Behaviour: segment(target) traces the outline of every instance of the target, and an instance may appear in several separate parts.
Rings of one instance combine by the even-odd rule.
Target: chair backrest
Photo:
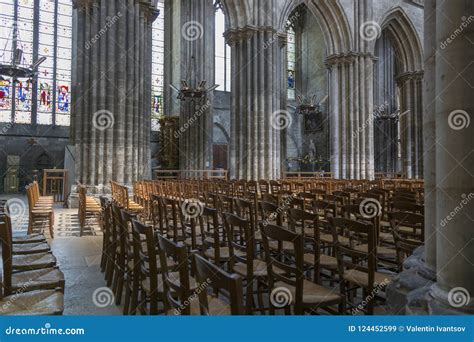
[[[331,203],[327,201],[321,200],[314,200],[312,204],[313,208],[313,212],[318,214],[321,218],[326,218],[329,216],[335,217],[337,214],[337,207],[335,203]]]
[[[244,312],[242,299],[243,295],[242,280],[237,274],[230,274],[226,272],[219,267],[213,264],[199,255],[194,253],[194,259],[196,270],[196,279],[198,284],[198,288],[204,288],[211,287],[217,290],[225,290],[229,293],[230,309],[232,315],[242,315]],[[202,315],[208,315],[210,313],[207,295],[207,291],[204,290],[199,292],[199,302]]]
[[[389,212],[389,218],[392,230],[396,234],[398,238],[408,238],[412,240],[424,241],[424,216],[419,214],[408,212]],[[409,229],[401,229],[404,227]]]
[[[235,198],[234,201],[234,211],[236,215],[240,217],[250,221],[255,227],[256,221],[255,206],[253,201],[241,199],[239,198]]]
[[[278,205],[273,203],[262,201],[259,204],[261,213],[261,217],[264,224],[271,223],[276,223],[276,225],[282,226],[283,224],[283,218],[284,208],[279,207]]]
[[[251,282],[253,278],[253,261],[255,257],[255,233],[252,221],[247,220],[230,213],[223,213],[225,227],[228,240],[229,252],[230,259],[229,262],[229,269],[233,269],[234,264],[237,262],[243,263],[247,265],[247,281]]]
[[[396,211],[407,212],[417,213],[423,215],[424,215],[424,207],[423,205],[419,205],[413,202],[399,201],[395,201],[391,203],[391,210],[392,212]]]
[[[157,262],[158,255],[156,247],[157,245],[153,228],[152,226],[144,224],[136,220],[132,220],[134,252],[139,256],[140,272],[140,277],[148,277],[150,281],[150,291],[157,293],[158,291],[158,260]],[[144,236],[145,244],[142,243]]]
[[[189,299],[191,295],[189,270],[188,267],[188,254],[185,246],[180,242],[177,243],[171,240],[166,238],[162,235],[158,233],[158,240],[160,248],[160,264],[163,274],[165,295],[168,305],[182,315],[191,315],[191,305],[185,305],[185,301]],[[173,269],[171,273],[168,266],[168,259],[173,259],[177,266],[177,270]],[[177,271],[179,279],[175,276]]]
[[[218,214],[218,210],[208,207],[204,207],[202,213],[198,218],[199,225],[202,236],[203,244],[204,248],[213,248],[214,254],[214,261],[218,264],[221,262],[220,247],[223,246],[226,238],[225,231],[221,236],[221,227]]]
[[[171,235],[172,231],[173,240],[178,242],[180,234],[184,237],[184,230],[181,219],[182,217],[182,211],[178,201],[174,199],[163,197],[162,202],[163,215],[167,232]]]

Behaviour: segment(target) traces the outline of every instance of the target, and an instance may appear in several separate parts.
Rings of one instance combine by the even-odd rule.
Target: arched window
[[[219,2],[216,2],[215,25],[215,83],[220,86],[216,90],[225,91],[230,91],[231,87],[231,80],[230,76],[231,72],[231,53],[230,48],[225,42],[223,35],[225,31],[225,16],[220,6]]]
[[[296,59],[295,55],[296,53],[295,32],[292,26],[288,24],[287,29],[287,79],[288,99],[294,100],[296,96],[295,84],[296,74]]]
[[[16,19],[18,26],[17,48],[22,49],[23,53],[21,64],[28,66],[41,57],[47,58],[38,68],[38,75],[32,80],[21,79],[14,85],[13,80],[5,77],[0,82],[0,122],[32,123],[60,125],[68,126],[70,122],[70,109],[72,37],[72,4],[70,0],[59,0],[55,1],[45,0],[0,0],[1,11],[0,16],[0,60],[8,65],[12,60],[13,42],[13,25]]]
[[[151,125],[152,131],[158,131],[159,127],[159,118],[163,113],[163,101],[164,67],[164,5],[162,1],[158,1],[159,17],[153,22],[152,33],[153,40],[152,45],[152,106]]]

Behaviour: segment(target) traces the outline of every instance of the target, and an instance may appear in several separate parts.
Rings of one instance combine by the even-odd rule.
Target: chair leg
[[[49,216],[49,229],[50,235],[53,240],[54,237],[54,217],[52,212]]]
[[[118,281],[115,295],[116,301],[116,305],[120,305],[121,303],[123,289],[124,283],[124,277],[125,275],[123,269],[120,269],[118,273]]]
[[[129,315],[130,313],[130,302],[131,298],[130,281],[130,276],[127,276],[127,278],[125,282],[125,296],[123,312],[124,315]]]

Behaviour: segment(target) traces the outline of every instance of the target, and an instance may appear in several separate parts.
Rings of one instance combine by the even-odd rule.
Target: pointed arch
[[[415,71],[419,71],[423,69],[423,55],[421,43],[415,28],[412,22],[401,7],[396,7],[390,11],[387,12],[380,25],[382,30],[387,30],[388,34],[394,45],[399,74]],[[375,41],[373,45],[372,49],[375,49]]]

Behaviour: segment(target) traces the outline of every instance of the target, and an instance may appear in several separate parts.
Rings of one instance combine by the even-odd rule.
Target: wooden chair
[[[51,238],[54,238],[54,233],[53,229],[54,221],[53,202],[47,199],[47,198],[43,201],[39,201],[39,198],[35,190],[35,185],[31,185],[26,187],[28,201],[29,211],[29,219],[28,234],[32,234],[35,224],[43,225],[45,220],[47,220],[50,234]]]
[[[314,276],[313,281],[316,283],[320,283],[320,276],[323,270],[328,270],[332,279],[337,270],[337,259],[333,256],[320,252],[323,250],[330,250],[331,245],[321,243],[318,215],[298,209],[293,208],[288,210],[289,226],[292,231],[303,236],[305,244],[304,257],[304,263],[312,267],[314,271]]]
[[[160,302],[164,304],[165,299],[163,285],[163,276],[158,266],[158,256],[157,243],[152,226],[145,225],[136,220],[132,220],[134,251],[139,255],[140,275],[140,292],[141,294],[138,307],[142,313],[147,313],[151,315],[156,315],[160,313],[159,308],[159,304]],[[149,308],[147,311],[147,303],[149,303]],[[142,243],[143,239],[146,242]]]
[[[229,261],[229,270],[240,275],[246,282],[246,294],[245,298],[246,308],[246,313],[250,315],[256,310],[263,310],[263,298],[262,294],[267,285],[267,272],[265,260],[258,259],[256,251],[255,230],[254,226],[251,220],[246,220],[230,213],[223,213],[225,227],[228,239],[228,243],[230,256]],[[258,299],[258,308],[254,300],[254,285],[256,283]]]
[[[242,303],[242,280],[237,274],[230,274],[223,270],[219,267],[197,254],[194,254],[194,258],[196,273],[197,288],[204,289],[198,293],[200,310],[202,315],[240,315],[244,314]],[[205,289],[213,288],[215,293],[221,293],[220,290],[224,290],[228,293],[228,297],[226,301],[220,299],[216,296],[209,295]]]
[[[54,290],[40,290],[15,294],[3,297],[0,297],[0,315],[5,316],[43,316],[62,315],[64,308],[64,295],[59,288]]]
[[[290,305],[293,306],[294,313],[298,315],[302,315],[306,312],[317,312],[318,309],[323,309],[329,312],[334,312],[330,307],[338,304],[340,313],[342,313],[342,298],[340,294],[335,291],[322,286],[307,280],[304,274],[304,240],[303,235],[292,232],[282,227],[274,225],[266,225],[261,224],[262,234],[264,244],[268,276],[269,286],[271,291],[270,298],[270,314],[275,314],[275,307],[280,308],[284,307],[286,313],[290,313]],[[291,255],[286,255],[282,258],[275,254],[270,250],[269,239],[283,243],[285,242],[293,244],[294,260]],[[284,303],[279,303],[282,293],[286,298]]]
[[[85,225],[87,220],[91,218],[97,219],[100,215],[101,211],[101,204],[93,197],[87,195],[87,190],[85,186],[78,184],[77,189],[79,197],[79,207],[78,212],[80,227],[80,236],[82,236]]]
[[[330,218],[335,243],[336,255],[338,262],[338,271],[340,279],[340,289],[344,299],[344,313],[348,303],[351,308],[361,307],[351,301],[354,297],[352,294],[359,288],[363,289],[363,295],[366,299],[367,305],[367,310],[361,310],[373,315],[374,309],[375,294],[379,291],[383,291],[392,279],[391,275],[381,273],[377,272],[377,258],[375,244],[375,233],[372,225],[345,218]],[[339,237],[341,233],[350,237],[350,244],[345,244],[341,243]],[[361,250],[356,247],[363,243],[367,243],[367,250]]]
[[[176,242],[180,241],[184,241],[186,239],[185,228],[183,224],[182,217],[182,208],[178,200],[173,199],[169,198],[162,198],[162,209],[166,230],[166,235],[174,241]]]
[[[229,260],[230,254],[229,248],[227,245],[227,238],[225,230],[219,220],[218,210],[206,207],[204,207],[202,214],[198,217],[199,229],[201,233],[203,244],[202,255],[211,260],[217,265],[221,265]]]
[[[15,256],[12,252],[11,233],[8,222],[0,222],[0,243],[2,247],[3,277],[3,293],[8,296],[18,291],[22,292],[46,289],[53,289],[60,288],[64,293],[65,284],[64,275],[57,266],[53,265],[45,264],[45,267],[39,267],[36,261],[37,267],[22,267],[24,268],[15,267]],[[20,255],[20,257],[26,257],[32,260],[33,265],[37,259],[32,259],[36,254],[29,255]],[[46,253],[39,253],[36,255],[43,255]]]

